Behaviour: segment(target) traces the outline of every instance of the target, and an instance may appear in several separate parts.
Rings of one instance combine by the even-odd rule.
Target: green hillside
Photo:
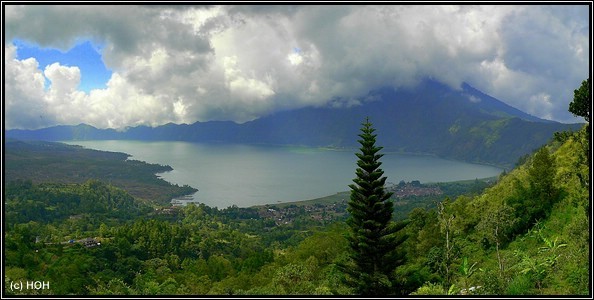
[[[581,131],[568,137],[559,135],[557,139],[534,154],[523,164],[501,178],[498,184],[488,189],[481,195],[472,199],[461,198],[445,205],[443,216],[433,214],[432,222],[427,223],[427,218],[413,218],[413,224],[422,224],[411,228],[411,246],[419,253],[428,253],[424,256],[411,258],[419,268],[426,268],[426,283],[416,291],[415,295],[458,293],[468,287],[480,287],[474,291],[478,294],[515,295],[589,295],[589,231],[590,199],[589,194],[588,127],[584,127]],[[443,255],[446,250],[441,245],[444,231],[449,231],[453,245],[451,261],[444,261]],[[550,165],[543,164],[542,157],[550,154]],[[551,184],[550,189],[545,193],[547,181]],[[445,221],[453,216],[453,220],[450,225]],[[433,231],[434,237],[427,238]]]

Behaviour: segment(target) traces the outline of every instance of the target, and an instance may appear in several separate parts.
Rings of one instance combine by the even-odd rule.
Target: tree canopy
[[[569,111],[575,115],[575,116],[579,116],[584,118],[586,122],[590,123],[591,99],[591,90],[590,77],[589,79],[584,80],[581,85],[578,89],[574,90],[574,97],[573,101],[569,104]]]

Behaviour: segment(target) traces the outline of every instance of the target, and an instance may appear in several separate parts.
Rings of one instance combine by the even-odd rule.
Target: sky
[[[350,103],[365,96],[369,91],[384,86],[411,87],[424,78],[434,78],[457,89],[464,82],[514,107],[541,118],[567,123],[583,122],[567,111],[574,92],[590,74],[591,59],[590,36],[590,8],[587,1],[582,5],[394,5],[216,5],[212,6],[192,5],[56,5],[4,5],[4,129],[35,129],[62,124],[73,125],[84,123],[100,128],[122,129],[137,125],[157,126],[171,122],[192,124],[197,121],[229,120],[241,123],[282,110],[325,105],[334,99]]]

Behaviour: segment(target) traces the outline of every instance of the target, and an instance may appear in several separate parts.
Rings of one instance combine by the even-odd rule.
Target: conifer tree
[[[385,190],[386,179],[379,160],[384,155],[378,153],[383,147],[375,146],[376,138],[375,131],[368,119],[362,125],[359,143],[361,144],[360,153],[355,153],[359,159],[357,163],[356,176],[353,180],[354,184],[349,185],[351,193],[347,209],[350,215],[347,221],[350,230],[347,238],[349,242],[351,265],[341,267],[346,274],[347,282],[354,289],[357,294],[368,295],[377,295],[398,294],[394,269],[402,263],[402,257],[397,249],[405,238],[397,233],[404,227],[405,223],[396,224],[392,221],[393,209],[393,204],[390,198],[392,193]]]

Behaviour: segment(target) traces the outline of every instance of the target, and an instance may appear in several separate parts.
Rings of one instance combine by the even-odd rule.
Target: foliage
[[[410,294],[414,296],[421,295],[447,295],[446,291],[445,291],[441,285],[429,282],[428,282],[419,288],[414,292]]]
[[[470,287],[468,283],[469,278],[476,272],[477,268],[476,269],[477,262],[475,262],[471,264],[468,262],[468,257],[464,257],[462,263],[459,268],[459,272],[462,277],[464,285],[464,290],[468,291]]]
[[[99,180],[123,189],[139,200],[160,204],[168,203],[174,197],[192,194],[198,190],[189,186],[172,185],[154,174],[172,170],[170,166],[166,166],[127,159],[129,155],[122,153],[93,150],[61,143],[37,141],[21,141],[9,139],[4,143],[5,149],[5,182],[20,180],[29,180],[35,183],[83,183],[89,180]]]
[[[413,210],[409,215],[410,224],[407,233],[411,235],[405,244],[409,259],[405,268],[409,279],[414,279],[417,285],[415,295],[430,291],[423,281],[442,288],[431,291],[436,295],[442,295],[451,288],[461,287],[459,293],[466,293],[474,286],[474,292],[483,295],[503,295],[588,294],[589,288],[586,282],[589,274],[589,230],[587,226],[589,203],[589,169],[587,161],[587,125],[579,131],[570,133],[563,140],[557,140],[528,156],[523,164],[499,178],[499,182],[473,198],[459,197],[454,201],[443,200],[437,210],[424,211],[420,208]],[[456,273],[450,271],[457,267],[460,272]],[[409,271],[415,265],[418,271]],[[416,279],[422,274],[424,281]],[[469,268],[476,262],[475,269]]]
[[[591,88],[590,77],[582,82],[580,88],[574,90],[574,97],[573,101],[569,105],[569,111],[576,116],[584,117],[585,121],[589,123],[590,119],[591,105]]]
[[[477,230],[485,233],[485,239],[487,243],[495,243],[500,274],[502,277],[504,270],[504,265],[500,253],[500,247],[510,239],[512,231],[517,219],[513,208],[505,203],[503,205],[494,209],[484,213],[482,216],[481,222],[477,225]]]
[[[550,154],[548,147],[544,146],[535,153],[527,163],[528,165],[525,181],[515,180],[515,188],[514,195],[508,199],[509,205],[514,209],[517,220],[515,223],[513,232],[517,234],[527,231],[534,223],[547,217],[548,214],[553,206],[558,200],[559,190],[554,183],[557,167],[553,158]]]
[[[385,183],[387,178],[383,176],[380,159],[383,155],[378,153],[382,148],[375,145],[376,139],[375,131],[368,119],[362,125],[359,143],[361,144],[360,153],[355,153],[358,157],[355,184],[350,184],[351,194],[347,209],[350,215],[346,222],[350,228],[348,239],[353,264],[349,267],[345,266],[344,271],[348,274],[349,284],[354,287],[359,294],[366,295],[383,295],[395,293],[393,273],[395,268],[402,263],[396,251],[403,239],[397,236],[398,231],[404,226],[391,223],[393,210],[393,204],[390,200],[391,193],[385,191]]]
[[[445,242],[440,250],[441,250],[438,261],[437,268],[442,274],[444,278],[444,282],[445,286],[450,286],[452,282],[452,276],[451,267],[455,258],[456,260],[457,252],[453,237],[453,222],[456,217],[453,213],[445,210],[450,201],[447,197],[443,202],[439,202],[437,208],[440,231],[442,233]]]
[[[7,224],[25,223],[31,221],[50,223],[70,219],[74,221],[83,219],[92,214],[96,218],[100,216],[125,220],[134,218],[149,212],[151,208],[134,200],[130,195],[120,189],[95,180],[90,180],[82,184],[45,184],[35,185],[29,180],[17,180],[6,184],[5,197],[6,201],[5,210]]]

